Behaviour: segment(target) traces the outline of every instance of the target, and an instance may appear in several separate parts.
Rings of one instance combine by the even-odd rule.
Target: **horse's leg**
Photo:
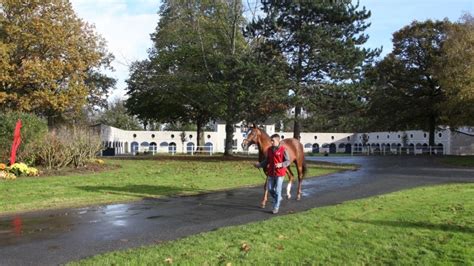
[[[288,170],[287,172],[289,180],[287,186],[286,192],[287,196],[287,199],[291,199],[291,189],[292,183],[294,179],[294,175],[290,167],[288,167],[287,170]]]
[[[303,174],[303,160],[297,160],[296,162],[298,178],[298,187],[297,196],[297,200],[301,200],[302,188]]]
[[[263,198],[261,202],[261,208],[265,208],[268,196],[268,177],[266,177],[264,187],[264,194]]]

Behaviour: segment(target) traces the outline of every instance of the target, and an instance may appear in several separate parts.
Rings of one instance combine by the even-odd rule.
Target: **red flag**
[[[11,151],[10,165],[12,165],[15,163],[16,157],[16,153],[19,146],[21,142],[21,137],[20,130],[22,126],[22,124],[21,119],[19,119],[16,124],[16,128],[15,126],[13,141]]]

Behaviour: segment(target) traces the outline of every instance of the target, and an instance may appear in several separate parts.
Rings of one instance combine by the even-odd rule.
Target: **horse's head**
[[[253,144],[257,144],[258,142],[259,135],[261,134],[260,130],[254,126],[255,127],[250,127],[250,128],[247,133],[246,137],[247,138],[243,140],[242,144],[242,148],[245,150]]]

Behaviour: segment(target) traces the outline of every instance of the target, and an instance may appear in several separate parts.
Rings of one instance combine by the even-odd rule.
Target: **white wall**
[[[429,137],[427,132],[416,130],[409,131],[387,132],[351,133],[301,133],[300,140],[304,147],[306,152],[313,152],[313,146],[317,144],[320,153],[329,152],[329,145],[336,144],[336,152],[345,152],[345,144],[356,145],[360,145],[364,144],[363,138],[364,134],[368,137],[367,142],[373,148],[380,148],[384,145],[389,145],[392,147],[404,146],[403,136],[406,134],[406,145],[417,147],[427,146]],[[191,143],[196,145],[196,131],[186,131],[186,140],[183,144],[180,137],[181,131],[129,131],[103,125],[101,127],[101,137],[106,147],[113,147],[116,154],[132,154],[132,143],[138,143],[139,147],[137,151],[142,152],[151,150],[149,144],[156,143],[158,152],[168,152],[169,146],[160,147],[160,145],[175,143],[176,147],[176,152],[180,153],[187,150],[187,145]],[[454,136],[449,129],[436,131],[435,140],[436,145],[442,145],[446,150],[447,154],[455,154],[459,153],[460,147],[471,146],[471,150],[465,152],[474,153],[473,137],[461,141],[459,136]],[[225,147],[225,125],[218,124],[215,132],[208,131],[204,132],[205,143],[212,143],[212,151],[222,153]],[[234,140],[237,140],[237,145],[234,150],[241,152],[243,151],[241,145],[246,136],[246,132],[243,132],[240,127],[235,127]],[[274,125],[265,125],[265,131],[270,135],[275,134],[275,129]],[[289,138],[293,136],[293,132],[276,132],[284,138]],[[249,153],[258,153],[256,147],[249,148]],[[452,148],[451,139],[455,141],[456,148]],[[142,143],[148,143],[148,146],[142,146]]]

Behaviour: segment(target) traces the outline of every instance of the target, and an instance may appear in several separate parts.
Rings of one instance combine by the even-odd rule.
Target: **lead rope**
[[[267,177],[266,176],[263,172],[261,168],[258,168],[262,178],[263,178],[265,181]]]

